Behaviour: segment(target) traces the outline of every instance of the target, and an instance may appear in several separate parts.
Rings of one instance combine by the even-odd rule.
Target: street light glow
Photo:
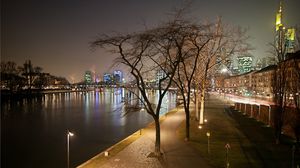
[[[69,131],[68,134],[68,136],[74,136],[74,134],[73,133]]]
[[[226,73],[228,71],[227,68],[223,68],[221,71],[222,73]]]

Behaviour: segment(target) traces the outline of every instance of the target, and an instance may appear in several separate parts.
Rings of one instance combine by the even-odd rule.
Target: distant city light
[[[224,68],[220,71],[223,73],[224,73],[228,72],[227,68]]]

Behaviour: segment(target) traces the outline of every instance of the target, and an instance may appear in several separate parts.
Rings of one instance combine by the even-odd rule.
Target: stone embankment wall
[[[239,103],[235,103],[234,105],[234,109],[238,111],[251,118],[257,119],[256,120],[264,123],[269,126],[274,127],[274,121],[276,106],[272,105],[269,106],[265,105],[249,104]],[[293,126],[297,121],[295,121],[295,120],[297,113],[294,107],[287,107],[285,110],[284,122],[283,133],[289,136],[294,137],[295,137]]]

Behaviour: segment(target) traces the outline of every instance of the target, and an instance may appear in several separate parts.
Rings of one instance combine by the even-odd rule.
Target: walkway
[[[210,167],[201,157],[198,152],[190,147],[184,142],[178,139],[176,132],[177,129],[183,120],[185,120],[185,115],[182,109],[177,112],[169,115],[168,115],[161,125],[161,146],[163,154],[163,158],[161,159],[149,156],[149,155],[154,149],[155,130],[152,128],[146,131],[143,136],[128,146],[122,151],[113,157],[106,163],[100,167],[107,168],[138,168],[142,167],[153,168],[160,168],[164,167],[175,168],[187,168],[199,167],[203,168]]]

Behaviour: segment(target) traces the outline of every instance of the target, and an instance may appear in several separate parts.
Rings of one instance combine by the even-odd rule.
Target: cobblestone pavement
[[[184,110],[180,110],[172,115],[167,115],[165,120],[161,123],[161,148],[163,153],[163,157],[159,159],[155,157],[150,157],[149,155],[154,149],[154,144],[155,132],[154,128],[149,130],[145,131],[144,135],[109,160],[101,167],[106,168],[140,168],[144,167],[151,168],[161,168],[165,167],[170,168],[185,168],[202,167],[200,168],[210,167],[201,157],[195,150],[191,148],[184,142],[178,139],[176,135],[176,131],[179,126],[184,119],[185,121],[185,115],[183,111]]]

